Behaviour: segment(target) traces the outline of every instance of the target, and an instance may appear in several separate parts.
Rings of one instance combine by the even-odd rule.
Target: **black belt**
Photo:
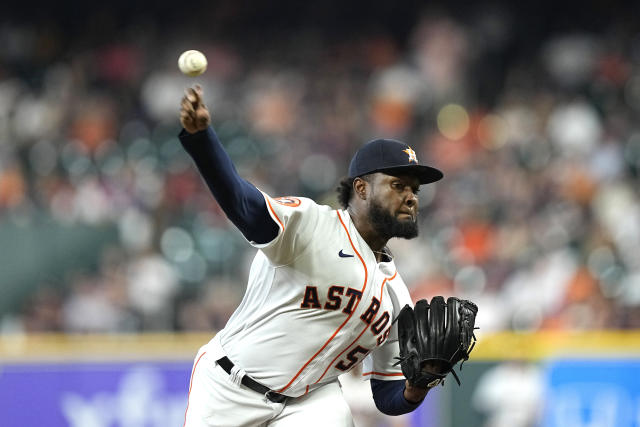
[[[274,391],[254,380],[250,377],[248,375],[244,375],[241,380],[241,383],[250,389],[265,396],[269,401],[276,403],[283,403],[288,397]],[[226,356],[216,361],[216,363],[225,371],[230,374],[234,364]]]

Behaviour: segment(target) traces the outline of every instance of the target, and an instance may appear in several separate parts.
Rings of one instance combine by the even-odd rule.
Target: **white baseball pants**
[[[207,353],[205,345],[198,353],[195,359],[190,382],[189,395],[184,427],[239,427],[243,426],[296,427],[313,427],[317,426],[350,427],[354,425],[350,409],[343,397],[342,391],[338,381],[325,385],[301,397],[289,399],[283,403],[273,403],[260,394],[242,385],[235,384],[228,373],[216,364],[212,354]]]

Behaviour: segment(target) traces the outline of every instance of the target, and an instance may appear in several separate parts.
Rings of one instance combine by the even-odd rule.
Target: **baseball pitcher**
[[[370,382],[376,406],[387,415],[406,414],[419,406],[431,388],[439,384],[471,350],[477,306],[468,301],[438,297],[417,302],[415,308],[386,244],[393,237],[410,239],[417,236],[418,187],[440,180],[444,175],[435,168],[420,164],[414,151],[405,143],[381,138],[363,145],[352,158],[347,177],[340,184],[338,198],[344,209],[335,210],[303,197],[271,197],[240,177],[210,125],[210,114],[204,103],[201,87],[189,88],[181,103],[180,119],[183,129],[179,137],[222,209],[257,252],[250,270],[245,296],[224,328],[196,354],[191,377],[185,427],[240,426],[353,426],[353,421],[337,377],[363,362],[363,374]]]

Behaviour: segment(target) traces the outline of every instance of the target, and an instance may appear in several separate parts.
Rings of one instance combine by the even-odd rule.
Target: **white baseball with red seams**
[[[223,330],[199,352],[199,358],[205,351],[210,362],[226,356],[249,376],[274,390],[291,397],[302,396],[330,383],[335,383],[338,377],[364,360],[363,374],[368,378],[387,379],[404,379],[400,366],[393,366],[398,350],[396,326],[391,324],[393,319],[405,304],[413,305],[407,288],[397,272],[393,261],[377,262],[375,255],[359,234],[346,210],[334,210],[306,198],[291,197],[275,199],[265,195],[270,214],[280,228],[277,238],[266,244],[252,244],[259,250],[252,263],[245,296]],[[191,382],[197,381],[198,367]]]
[[[195,77],[201,75],[206,71],[207,67],[207,60],[204,54],[197,50],[187,50],[181,54],[178,60],[178,66],[181,72],[186,75],[191,77]]]

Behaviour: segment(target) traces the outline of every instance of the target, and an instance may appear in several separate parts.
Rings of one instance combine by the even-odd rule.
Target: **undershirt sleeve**
[[[265,244],[272,241],[278,235],[279,229],[277,224],[269,214],[263,194],[252,184],[240,177],[230,158],[224,149],[212,127],[192,134],[183,129],[179,135],[182,145],[192,158],[211,192],[222,209],[235,226],[240,230],[247,240],[260,244]]]
[[[395,380],[387,381],[371,379],[371,387],[374,401],[378,410],[385,414],[394,416],[409,413],[416,409],[422,402],[414,403],[408,402],[404,396],[405,384],[405,380]]]

